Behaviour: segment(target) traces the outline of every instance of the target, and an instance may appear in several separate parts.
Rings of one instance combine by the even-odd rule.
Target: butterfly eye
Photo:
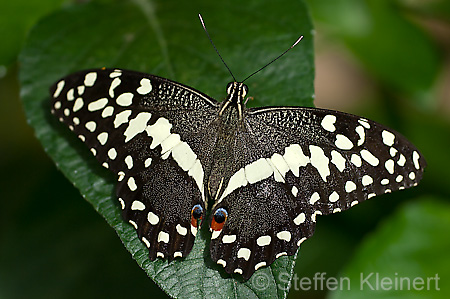
[[[213,219],[211,225],[211,229],[214,230],[218,231],[222,229],[227,219],[228,213],[224,208],[218,208],[214,214]]]
[[[228,95],[231,93],[234,83],[235,82],[231,82],[227,84],[226,91]]]
[[[194,227],[198,227],[199,223],[200,220],[201,222],[203,215],[203,209],[201,205],[199,204],[197,204],[192,208],[191,213],[191,223]]]
[[[243,86],[242,93],[242,98],[245,98],[248,92],[248,88],[247,85],[244,84]]]

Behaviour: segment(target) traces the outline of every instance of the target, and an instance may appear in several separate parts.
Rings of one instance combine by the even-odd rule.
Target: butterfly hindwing
[[[244,124],[236,135],[235,144],[240,144],[245,139],[248,154],[231,156],[230,163],[236,159],[248,159],[245,166],[235,169],[213,209],[212,214],[225,210],[227,215],[226,220],[220,226],[212,218],[212,229],[211,254],[214,261],[223,266],[228,273],[239,273],[248,279],[259,267],[269,265],[279,256],[294,254],[302,242],[313,234],[317,216],[343,211],[360,202],[377,195],[414,186],[420,181],[426,162],[415,147],[398,133],[370,120],[339,112],[314,108],[267,107],[246,110]],[[250,131],[253,139],[247,140]]]
[[[208,155],[201,155],[199,148],[208,144],[203,141],[206,131],[210,137],[215,135],[207,125],[217,116],[217,102],[200,93],[172,81],[151,75],[130,71],[114,69],[95,69],[80,72],[67,76],[52,86],[50,92],[53,97],[52,112],[76,134],[90,149],[102,165],[118,175],[117,196],[122,207],[124,219],[132,224],[137,230],[139,237],[149,249],[149,258],[164,257],[170,260],[176,257],[186,256],[191,250],[197,230],[196,224],[191,221],[191,213],[193,206],[198,205],[205,210],[204,175],[204,163],[200,159],[208,160]]]

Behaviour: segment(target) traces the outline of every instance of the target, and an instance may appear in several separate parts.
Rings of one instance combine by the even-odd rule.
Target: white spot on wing
[[[65,82],[66,81],[62,80],[57,83],[57,87],[53,95],[54,98],[57,98],[60,94],[65,84]]]
[[[175,146],[172,150],[172,156],[173,158],[177,163],[184,171],[188,171],[194,164],[197,160],[197,156],[192,150],[188,144],[184,142],[180,142],[179,144]]]
[[[108,99],[104,98],[102,98],[100,99],[95,101],[88,104],[88,110],[92,112],[95,111],[102,109],[108,104]]]
[[[395,136],[394,134],[388,131],[384,130],[382,133],[382,135],[383,143],[388,146],[392,146],[394,144]]]
[[[352,160],[350,160],[352,164],[353,164],[357,167],[361,167],[362,163],[362,161],[359,155],[355,154],[352,154],[351,159]]]
[[[217,262],[217,264],[222,265],[224,267],[226,267],[226,261],[225,261],[221,259],[220,258]]]
[[[236,235],[224,235],[222,238],[222,242],[225,243],[232,243],[236,241]]]
[[[291,191],[295,198],[297,196],[298,192],[298,188],[295,186],[293,186],[291,190]]]
[[[280,231],[282,232],[278,232],[276,236],[277,236],[278,239],[283,240],[289,242],[291,239],[291,233],[288,231]]]
[[[112,160],[114,160],[117,156],[117,150],[116,152],[115,148],[111,148],[108,152],[108,154],[107,152],[109,158]]]
[[[114,108],[111,106],[106,107],[104,110],[103,109],[101,116],[103,117],[101,118],[106,118],[112,116],[114,112]]]
[[[414,151],[412,157],[415,168],[418,170],[420,169],[419,160],[420,157],[417,151]]]
[[[366,119],[361,118],[361,119],[358,120],[359,123],[367,129],[370,129],[370,125]]]
[[[349,150],[353,148],[353,144],[348,137],[345,136],[341,134],[337,134],[336,137],[335,145],[340,149],[345,150]]]
[[[163,231],[160,231],[159,235],[158,233],[158,238],[157,242],[163,242],[167,244],[169,241],[170,237],[168,233]]]
[[[297,246],[300,246],[306,239],[306,237],[304,237],[300,239],[299,240],[297,243]]]
[[[391,147],[389,151],[391,156],[394,157],[398,151],[396,148],[392,147]]]
[[[127,123],[128,121],[128,119],[132,112],[131,110],[126,110],[117,114],[114,121],[114,127],[117,128],[122,124]]]
[[[170,130],[172,126],[169,121],[166,118],[160,117],[154,124],[149,126],[145,129],[149,137],[152,137],[152,142],[149,149],[153,149],[160,144],[163,140],[167,138],[171,135]]]
[[[247,261],[249,260],[251,253],[250,249],[246,248],[240,248],[237,253],[237,257],[240,258],[242,258],[246,260]]]
[[[180,135],[176,134],[171,134],[170,136],[161,142],[161,148],[162,146],[161,153],[162,154],[163,154],[162,158],[165,159],[166,159],[174,147],[178,145],[181,141]],[[167,156],[165,158],[164,156],[167,152]]]
[[[365,139],[365,131],[363,127],[361,126],[357,126],[355,130],[359,136],[359,141],[358,139],[357,145],[360,146],[364,143]]]
[[[271,237],[267,235],[266,236],[262,236],[257,239],[257,242],[258,246],[265,246],[270,244],[271,242]]]
[[[404,155],[402,154],[401,153],[397,162],[398,165],[402,167],[405,165],[406,159]]]
[[[144,237],[142,237],[142,240],[144,244],[145,244],[147,248],[150,248],[150,242]]]
[[[316,203],[320,198],[320,196],[318,192],[314,192],[311,197],[309,203],[312,205]]]
[[[151,165],[152,159],[153,158],[147,158],[144,163],[145,168],[147,168]]]
[[[111,78],[115,78],[121,76],[122,72],[120,69],[115,69],[114,71],[110,73],[109,77]]]
[[[316,222],[316,216],[318,215],[322,215],[322,212],[320,211],[315,211],[311,217],[311,220],[314,222]]]
[[[130,106],[132,104],[133,94],[128,92],[122,94],[117,97],[116,102],[118,105],[126,107],[126,106]]]
[[[77,98],[75,101],[73,108],[73,112],[77,112],[79,110],[83,107],[84,103],[82,98]]]
[[[89,86],[93,86],[97,78],[97,73],[95,72],[89,72],[91,73],[86,74],[84,81],[84,85]]]
[[[285,175],[289,170],[289,166],[281,155],[277,153],[275,153],[270,159],[272,163],[276,168],[279,172],[282,177],[286,176]]]
[[[257,160],[246,166],[245,167],[245,175],[247,179],[248,182],[252,184],[260,181],[269,177],[273,174],[273,172],[272,168],[265,158],[261,158]]]
[[[105,145],[108,139],[108,134],[107,132],[104,132],[100,133],[97,137],[97,138],[101,145]]]
[[[266,266],[266,262],[262,261],[264,262],[260,262],[255,265],[255,271],[262,267]]]
[[[133,160],[131,156],[129,155],[125,158],[125,162],[126,164],[128,169],[131,169],[133,166]]]
[[[387,171],[391,174],[395,173],[394,172],[394,166],[395,164],[393,160],[391,159],[390,159],[385,162],[385,167]]]
[[[69,101],[73,101],[75,99],[74,94],[74,90],[72,87],[67,93],[67,100]]]
[[[79,86],[77,88],[78,95],[80,96],[84,93],[85,89],[85,86],[83,85]]]
[[[152,225],[155,225],[159,223],[159,217],[157,215],[150,211],[147,216],[147,218],[148,222]]]
[[[133,202],[131,208],[133,210],[138,210],[142,211],[145,210],[145,205],[140,201],[136,200],[134,201]]]
[[[373,166],[377,166],[379,163],[378,157],[377,159],[372,153],[365,149],[362,149],[360,153],[362,158],[371,165]]]
[[[276,259],[280,258],[279,257],[287,255],[287,252],[281,252],[276,255]]]
[[[137,186],[135,182],[135,179],[132,177],[130,177],[127,182],[127,184],[130,190],[133,191],[137,190]]]
[[[179,224],[177,224],[176,229],[178,233],[179,234],[185,236],[187,235],[187,228],[184,227]]]
[[[221,232],[221,230],[213,230],[212,233],[211,239],[215,239],[219,237]]]
[[[90,132],[94,132],[97,126],[95,122],[94,121],[90,121],[85,124],[86,129],[90,131]]]
[[[329,201],[332,202],[336,202],[339,198],[339,194],[335,191],[334,191],[330,194],[329,199]]]
[[[121,81],[120,78],[114,78],[111,84],[109,91],[109,96],[112,98],[114,98],[114,90],[119,84],[120,86]]]
[[[133,225],[133,226],[137,231],[138,227],[137,224],[132,220],[127,221],[132,225]]]
[[[368,175],[364,175],[362,178],[362,184],[363,186],[367,186],[373,183],[373,181],[372,177]]]
[[[149,79],[145,78],[143,78],[140,82],[140,86],[137,90],[138,93],[142,95],[148,94],[152,89],[151,81]]]
[[[242,168],[234,174],[232,176],[229,180],[228,185],[224,192],[219,200],[219,202],[229,194],[235,190],[243,186],[247,185],[247,181],[244,168]]]
[[[293,174],[298,177],[299,175],[299,167],[302,166],[306,166],[310,161],[308,157],[304,155],[304,154],[299,144],[293,144],[285,148],[285,153],[283,157]]]
[[[122,198],[118,198],[119,203],[120,201],[121,207],[122,210],[125,209],[125,203]]]
[[[126,137],[125,142],[127,142],[134,138],[137,135],[145,130],[147,126],[147,124],[151,117],[151,113],[147,112],[140,112],[134,119],[130,120],[129,124],[127,128],[124,133],[125,137]]]
[[[324,153],[323,149],[317,146],[311,145],[309,147],[311,154],[311,165],[315,167],[318,171],[324,181],[326,182],[327,177],[330,173],[329,164],[329,158],[324,155]]]
[[[340,172],[342,172],[345,168],[345,163],[346,161],[340,153],[334,150],[332,150],[331,153],[332,158],[331,162],[337,167]]]
[[[303,212],[299,214],[293,221],[296,225],[299,225],[303,223],[306,219],[306,217],[304,213]]]
[[[189,169],[188,174],[188,175],[192,177],[196,183],[201,193],[203,201],[205,201],[204,195],[204,191],[203,184],[204,173],[200,160],[197,159],[192,167]],[[148,158],[146,161],[147,162]]]
[[[356,190],[357,187],[355,183],[351,181],[347,181],[345,185],[345,189],[347,193],[349,193],[355,190]]]
[[[330,132],[334,132],[336,129],[334,125],[334,124],[336,121],[336,116],[332,115],[326,115],[322,120],[321,125],[324,129]]]

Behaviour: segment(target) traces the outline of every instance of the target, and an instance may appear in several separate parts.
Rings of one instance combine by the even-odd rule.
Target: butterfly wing
[[[52,99],[52,113],[71,129],[90,149],[102,165],[118,175],[117,196],[121,205],[124,219],[132,224],[136,229],[140,238],[149,249],[149,257],[153,260],[157,256],[171,259],[187,255],[192,248],[197,229],[196,225],[191,216],[192,207],[199,204],[204,210],[206,205],[204,188],[205,166],[211,157],[199,148],[214,147],[215,134],[213,126],[206,126],[217,117],[218,103],[205,95],[178,83],[162,78],[138,72],[114,69],[94,69],[80,72],[67,76],[50,88]]]
[[[247,109],[244,123],[236,137],[235,144],[246,144],[238,148],[239,152],[230,156],[231,162],[247,158],[245,166],[235,171],[213,209],[213,215],[222,209],[227,210],[227,219],[221,227],[212,220],[213,234],[211,245],[211,254],[214,261],[222,265],[228,273],[239,273],[248,279],[258,268],[271,264],[278,256],[294,254],[302,242],[313,234],[317,215],[322,215],[339,212],[374,196],[416,185],[421,179],[426,162],[417,149],[400,134],[377,123],[356,116],[334,111],[312,108],[269,108]],[[242,165],[242,160],[236,163]]]

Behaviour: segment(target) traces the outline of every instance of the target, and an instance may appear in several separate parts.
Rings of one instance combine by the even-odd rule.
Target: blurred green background
[[[303,245],[296,266],[296,278],[313,277],[316,272],[326,272],[327,277],[341,276],[351,277],[354,284],[360,272],[380,271],[386,276],[440,276],[440,291],[360,291],[356,285],[350,291],[330,292],[323,290],[291,290],[288,298],[361,297],[449,298],[450,272],[449,250],[450,220],[449,189],[450,171],[450,1],[364,0],[308,0],[315,29],[316,94],[315,106],[340,110],[370,118],[401,132],[421,150],[429,164],[422,182],[417,188],[387,195],[365,203],[344,213],[320,218],[314,237]],[[21,107],[18,74],[20,67],[17,58],[29,30],[40,18],[65,6],[78,5],[69,1],[44,0],[40,1],[21,0],[0,2],[0,114],[0,298],[79,298],[104,297],[115,298],[145,296],[165,298],[165,294],[153,283],[131,258],[114,231],[80,195],[78,190],[59,172],[47,156],[28,125]],[[283,18],[291,18],[287,10]],[[219,20],[209,20],[210,26]]]

